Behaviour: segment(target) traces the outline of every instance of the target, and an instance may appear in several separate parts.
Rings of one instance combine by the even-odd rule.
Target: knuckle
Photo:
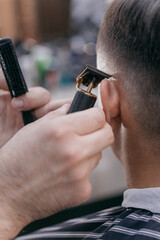
[[[66,138],[71,133],[71,129],[66,125],[67,126],[63,126],[59,123],[57,122],[59,121],[54,121],[53,123],[52,132],[51,130],[52,137],[53,137],[57,140],[62,140]]]
[[[87,177],[88,173],[88,171],[84,168],[80,170],[76,172],[75,171],[74,180],[77,181],[82,181]]]
[[[56,139],[61,139],[63,136],[63,130],[61,128],[57,128],[53,127],[52,132],[53,137]]]
[[[69,165],[67,173],[67,177],[72,184],[77,184],[78,186],[81,182],[85,181],[85,179],[89,177],[90,173],[90,168],[89,170],[88,164],[84,164],[83,162],[82,166],[80,162],[80,164],[77,164],[77,161],[76,163],[74,159],[70,165]]]
[[[77,146],[76,150],[76,154],[77,158],[76,156],[76,161],[79,162],[83,161],[85,158],[84,150],[83,152],[81,148],[79,147],[81,146]]]
[[[24,105],[25,107],[29,107],[29,105],[34,106],[34,108],[38,108],[36,107],[41,106],[50,101],[51,97],[50,93],[45,89],[41,87],[34,87],[29,89],[31,90],[26,94],[20,97],[23,99]],[[39,98],[39,102],[38,100]]]
[[[38,91],[39,91],[40,94],[44,96],[42,97],[46,99],[46,100],[50,100],[51,98],[51,93],[50,95],[49,91],[42,87],[38,87],[34,88]]]
[[[75,190],[73,196],[72,194],[72,199],[75,205],[79,204],[88,200],[91,194],[92,188],[90,183],[88,179],[85,181],[83,181],[83,183],[77,185],[76,183],[75,186]]]
[[[105,122],[106,122],[105,117],[105,115],[102,109],[98,108],[95,108],[95,118],[97,122],[100,126],[104,126]]]
[[[49,90],[47,90],[44,88],[39,86],[34,88],[39,91],[50,95],[48,91]]]
[[[77,153],[75,148],[69,147],[67,147],[65,151],[64,149],[64,156],[68,163],[72,165],[78,161],[79,157]]]
[[[107,132],[108,140],[109,144],[113,144],[114,142],[114,136],[113,131],[110,125],[109,124],[107,128]]]
[[[98,153],[98,157],[97,155],[98,160],[102,159],[102,152]]]
[[[75,145],[74,143],[74,139],[73,138],[73,143],[71,144],[74,144],[74,145],[70,145],[72,146],[68,145],[66,148],[65,153],[65,157],[68,161],[70,163],[73,165],[74,164],[76,164],[80,162],[84,159],[84,157],[83,150],[82,152],[80,148],[77,144]]]
[[[80,192],[79,197],[80,201],[81,199],[81,202],[83,202],[89,199],[89,196],[90,198],[92,188],[90,183],[91,182],[87,181],[83,184],[83,188],[81,189],[84,189]]]
[[[111,144],[113,144],[115,140],[114,135],[112,135],[111,140]]]
[[[57,140],[60,140],[64,138],[64,133],[63,129],[58,127],[59,126],[56,127],[54,126],[51,132],[52,137]]]

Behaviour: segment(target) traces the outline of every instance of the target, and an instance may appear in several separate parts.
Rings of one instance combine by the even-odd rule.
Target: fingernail
[[[12,102],[13,106],[18,109],[22,108],[24,104],[23,101],[24,100],[18,99],[13,99]]]

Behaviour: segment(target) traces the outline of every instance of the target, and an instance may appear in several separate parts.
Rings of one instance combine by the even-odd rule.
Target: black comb
[[[17,58],[11,39],[7,38],[3,38],[5,39],[0,39],[0,62],[6,81],[12,98],[21,96],[22,95],[27,93],[28,91],[28,89],[23,75]],[[35,119],[31,111],[26,111],[22,113],[24,124],[25,125],[30,123],[34,121],[35,121]]]

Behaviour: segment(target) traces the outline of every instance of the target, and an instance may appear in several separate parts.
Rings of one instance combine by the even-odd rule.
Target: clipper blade
[[[106,78],[108,79],[112,77],[112,76],[101,71],[92,66],[88,65],[87,64],[85,69],[77,79],[81,78],[82,80],[83,78],[83,85],[88,87],[91,82],[93,83],[93,88],[96,88],[101,81]]]

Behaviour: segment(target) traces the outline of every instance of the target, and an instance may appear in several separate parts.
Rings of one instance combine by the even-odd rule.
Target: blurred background
[[[105,10],[111,1],[107,0],[20,0],[0,0],[0,38],[11,37],[14,41],[20,64],[29,87],[37,85],[41,85],[50,91],[53,99],[72,97],[76,91],[75,86],[76,77],[80,74],[86,64],[96,66],[96,47],[97,35]],[[120,195],[126,188],[126,183],[123,168],[109,148],[103,152],[103,157],[101,162],[91,176],[93,191],[90,202]]]

